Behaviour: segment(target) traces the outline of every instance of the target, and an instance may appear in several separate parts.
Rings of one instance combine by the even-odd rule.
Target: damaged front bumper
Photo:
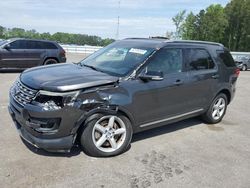
[[[76,111],[72,111],[69,113],[68,109],[62,109],[57,111],[49,112],[44,111],[39,107],[30,104],[23,107],[16,103],[10,95],[9,112],[13,120],[20,135],[25,141],[38,148],[41,148],[47,151],[52,152],[69,152],[74,144],[76,136],[75,131],[73,134],[72,129],[74,128],[75,124],[81,115],[81,113]]]

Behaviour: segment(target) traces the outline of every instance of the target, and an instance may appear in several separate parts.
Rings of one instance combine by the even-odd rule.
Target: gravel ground
[[[196,119],[191,119],[134,135],[130,149],[125,153],[119,156],[111,158],[95,158],[87,156],[78,148],[74,148],[70,154],[54,154],[46,152],[42,150],[38,150],[22,142],[7,111],[8,99],[8,91],[11,85],[20,73],[0,73],[0,112],[1,116],[0,123],[0,188],[11,187],[26,187],[56,187],[60,188],[65,187],[98,187],[102,188],[107,187],[170,187],[214,187],[212,188],[230,187],[234,188],[239,187],[246,188],[250,187],[250,128],[249,124],[250,120],[250,99],[249,95],[250,91],[249,83],[250,77],[250,71],[246,72],[242,72],[238,81],[236,97],[229,107],[226,115],[223,121],[217,125],[207,125]],[[69,62],[78,61],[85,56],[71,54],[67,56]]]

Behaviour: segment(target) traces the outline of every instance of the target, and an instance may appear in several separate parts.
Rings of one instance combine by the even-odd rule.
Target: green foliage
[[[5,28],[1,26],[0,27],[0,38],[4,38]]]
[[[205,10],[201,10],[196,16],[192,12],[188,14],[185,20],[180,24],[183,29],[182,36],[183,39],[194,40],[201,40],[218,42],[222,43],[226,46],[233,51],[250,51],[250,0],[231,0],[224,9],[220,4],[211,5]]]
[[[186,40],[189,39],[194,39],[196,36],[196,16],[192,13],[194,12],[190,12],[187,16],[185,20],[185,21],[182,26],[183,30],[182,34],[182,38]]]
[[[0,27],[0,38],[4,39],[13,38],[23,38],[38,39],[42,39],[56,41],[60,43],[67,44],[87,45],[101,46],[105,46],[113,42],[115,40],[111,39],[107,38],[108,39],[102,39],[101,37],[82,34],[74,34],[59,32],[56,33],[51,35],[51,34],[47,32],[45,33],[39,33],[35,31],[37,30],[25,30],[21,28],[16,28],[8,29],[1,26]]]
[[[225,11],[228,21],[229,19],[229,24],[226,30],[225,35],[225,40],[224,40],[228,47],[233,50],[239,50],[243,51],[246,50],[250,51],[249,41],[250,43],[250,38],[248,37],[250,34],[249,26],[250,24],[250,0],[233,0],[225,7]]]
[[[185,19],[186,10],[182,10],[184,11],[180,11],[177,15],[172,18],[172,20],[176,28],[175,38],[179,39],[181,37],[182,31],[182,24]]]

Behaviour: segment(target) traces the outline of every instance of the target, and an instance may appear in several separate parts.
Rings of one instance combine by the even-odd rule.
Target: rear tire
[[[59,62],[57,60],[53,59],[47,59],[46,61],[45,59],[44,65],[46,65],[57,64]]]
[[[80,139],[81,146],[85,153],[91,156],[98,157],[108,157],[118,155],[126,151],[131,141],[132,135],[132,127],[129,119],[124,116],[119,114],[115,115],[104,115],[101,114],[93,116],[94,118],[87,122],[82,132]]]
[[[221,93],[217,95],[211,104],[209,108],[206,113],[205,113],[201,116],[204,121],[209,124],[215,124],[220,122],[223,118],[226,112],[227,108],[228,100],[226,95],[222,93]]]

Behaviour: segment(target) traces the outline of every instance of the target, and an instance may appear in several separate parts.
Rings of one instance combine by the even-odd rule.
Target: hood
[[[63,64],[51,65],[33,68],[27,70],[21,74],[20,78],[21,82],[30,87],[37,90],[42,90],[58,92],[62,92],[69,91],[103,85],[106,84],[110,84],[118,81],[118,77],[111,76],[104,73],[93,70],[87,67],[83,67],[70,63],[65,63]]]

